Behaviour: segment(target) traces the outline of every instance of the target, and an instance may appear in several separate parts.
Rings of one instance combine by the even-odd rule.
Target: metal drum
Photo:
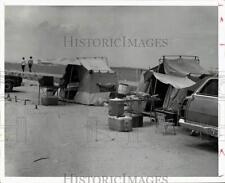
[[[120,116],[124,116],[124,102],[126,102],[122,99],[114,98],[116,99],[110,99],[109,102],[108,114],[111,116],[115,116],[119,117]]]

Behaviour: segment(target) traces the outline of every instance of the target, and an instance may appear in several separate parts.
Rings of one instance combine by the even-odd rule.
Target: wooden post
[[[40,84],[39,84],[38,97],[38,105],[40,105]]]

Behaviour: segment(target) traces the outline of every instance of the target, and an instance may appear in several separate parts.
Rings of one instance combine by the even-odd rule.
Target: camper
[[[65,66],[65,71],[63,76],[60,81],[60,97],[68,100],[83,104],[92,105],[102,105],[105,100],[106,102],[109,98],[110,92],[115,92],[118,85],[118,79],[117,75],[109,66],[107,62],[107,58],[103,57],[86,57],[82,58],[78,57],[80,58],[64,60],[58,64]]]

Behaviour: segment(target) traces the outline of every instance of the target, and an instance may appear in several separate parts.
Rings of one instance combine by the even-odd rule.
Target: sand
[[[61,104],[57,106],[40,106],[36,109],[38,92],[37,83],[25,80],[25,86],[16,88],[10,94],[12,101],[5,101],[6,142],[5,145],[5,159],[6,176],[64,176],[64,174],[78,176],[150,176],[162,175],[163,176],[217,176],[218,168],[218,161],[217,144],[213,141],[209,139],[202,139],[199,137],[190,136],[188,131],[179,127],[176,128],[177,135],[163,135],[161,126],[158,128],[150,122],[149,118],[144,118],[144,127],[140,128],[134,128],[132,132],[116,132],[109,129],[107,121],[108,110],[106,106],[99,107],[74,104]],[[32,100],[24,106],[24,98]],[[14,102],[14,96],[17,96],[18,102]]]

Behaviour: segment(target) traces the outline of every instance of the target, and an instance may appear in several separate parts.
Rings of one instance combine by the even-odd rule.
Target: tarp
[[[143,71],[141,74],[139,84],[138,82],[137,90],[135,91],[146,92],[147,92],[148,86],[149,86],[149,82],[145,82],[145,78],[144,74],[149,72]],[[152,73],[151,74],[152,76]]]
[[[154,72],[153,73],[154,75],[156,79],[157,79],[163,83],[172,85],[175,88],[181,89],[182,88],[186,88],[191,86],[195,84],[196,83],[186,77],[173,76],[171,75],[162,74]]]
[[[163,63],[164,63],[164,68],[165,74],[172,75],[181,76],[185,76],[189,74],[189,73],[194,74],[198,76],[199,76],[203,74],[207,74],[208,72],[200,66],[197,60],[184,58],[180,59],[178,58],[176,59],[165,59]]]
[[[175,111],[179,111],[180,105],[186,96],[188,90],[196,88],[200,80],[210,73],[204,69],[200,66],[199,62],[199,58],[196,56],[182,56],[176,55],[178,56],[163,56],[160,60],[160,64],[156,66],[145,72],[141,78],[138,90],[139,89],[152,95],[157,93],[162,102],[156,103],[155,107],[162,107],[169,110]],[[148,105],[147,105],[146,109],[149,110]]]
[[[77,103],[85,104],[92,105],[90,104],[97,105],[98,105],[103,102],[100,101],[107,101],[109,98],[110,92],[108,88],[108,91],[102,91],[100,85],[113,85],[116,87],[118,84],[118,79],[116,73],[96,73],[90,74],[90,73],[86,71],[84,74],[82,79],[81,79],[79,88],[77,93],[74,99]]]
[[[88,70],[93,70],[95,72],[109,72],[113,73],[113,72],[107,64],[106,60],[105,60],[101,58],[86,58],[84,59],[79,59],[80,62],[82,66],[83,66]]]
[[[65,68],[67,68],[63,77],[64,85],[63,85],[67,90],[69,83],[79,82],[79,87],[77,91],[76,96],[74,91],[71,95],[70,100],[72,100],[78,103],[92,105],[99,105],[103,103],[103,101],[107,101],[109,99],[109,95],[113,86],[113,91],[115,91],[118,84],[118,80],[117,75],[115,72],[89,72],[89,69],[91,69],[94,67],[88,67],[91,65],[86,65],[86,67],[80,65],[76,65],[70,64]],[[66,90],[62,91],[62,97],[66,94]],[[80,62],[83,63],[85,62]]]
[[[184,100],[187,95],[187,91],[191,91],[193,92],[203,83],[210,77],[208,76],[207,76],[202,79],[199,79],[194,85],[187,88],[179,89],[175,88],[170,85],[167,91],[163,104],[163,109],[170,110],[170,111],[179,112],[180,108],[183,103]]]
[[[171,111],[178,112],[183,102],[181,102],[185,99],[187,92],[187,88],[181,89],[177,89],[171,86],[170,85],[167,91],[166,96],[163,103],[163,109],[165,109]]]

